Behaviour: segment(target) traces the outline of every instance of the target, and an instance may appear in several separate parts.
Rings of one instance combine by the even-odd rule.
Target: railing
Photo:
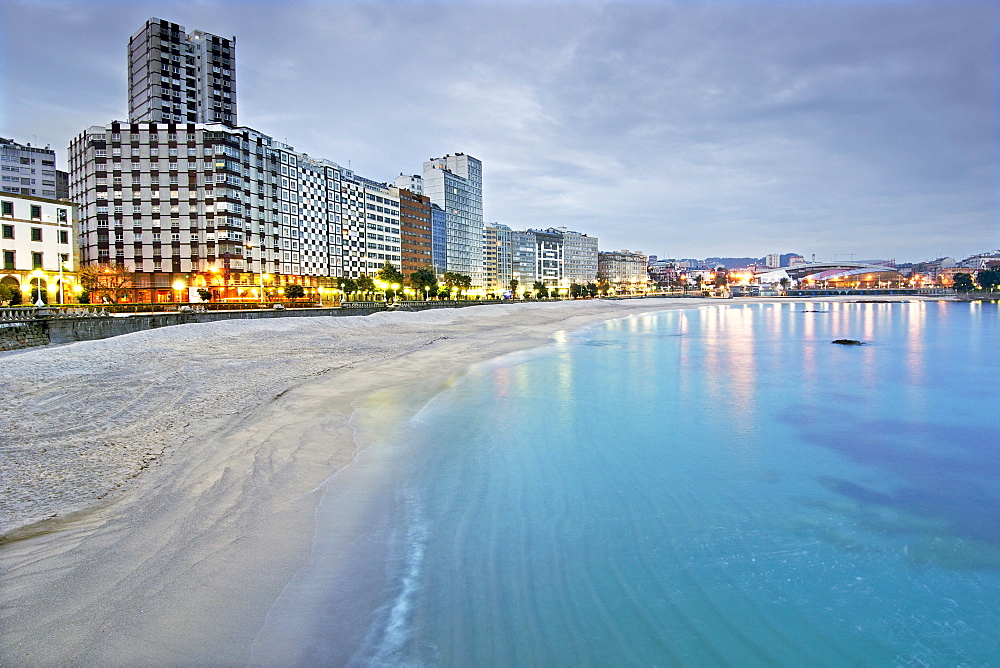
[[[30,322],[38,319],[53,318],[66,318],[106,317],[110,315],[104,308],[92,307],[5,307],[0,309],[0,322]]]

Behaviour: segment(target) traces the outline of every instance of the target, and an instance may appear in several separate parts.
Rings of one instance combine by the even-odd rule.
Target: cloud
[[[58,145],[89,126],[125,116],[125,43],[146,17],[156,16],[237,39],[240,120],[310,154],[332,159],[377,180],[420,171],[423,160],[460,150],[484,160],[486,217],[518,228],[559,225],[596,235],[604,248],[627,247],[683,256],[752,255],[790,250],[829,258],[842,253],[918,260],[943,252],[957,256],[997,246],[997,7],[990,3],[727,2],[489,3],[427,2],[340,2],[250,3],[204,1],[168,3],[7,2],[4,16],[4,83],[3,131],[23,140],[36,135]],[[38,44],[27,37],[44,28],[51,39]],[[25,67],[9,67],[14,54]]]

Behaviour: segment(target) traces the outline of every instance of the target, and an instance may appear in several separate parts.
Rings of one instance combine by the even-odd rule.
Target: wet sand
[[[109,339],[0,354],[0,377],[7,399],[0,417],[0,533],[0,664],[206,664],[293,663],[298,657],[291,635],[287,647],[254,645],[270,610],[311,553],[316,505],[337,474],[359,456],[350,418],[361,400],[386,387],[413,393],[415,403],[430,397],[475,362],[548,343],[555,332],[651,310],[722,305],[715,300],[651,299],[490,306],[351,318],[296,318],[183,325]],[[343,544],[364,534],[360,511]],[[368,504],[362,492],[345,503]]]

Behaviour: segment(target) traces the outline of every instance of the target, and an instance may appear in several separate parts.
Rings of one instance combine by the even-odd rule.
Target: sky
[[[897,259],[900,263],[1000,249],[998,205],[998,35],[1000,4],[991,2],[821,1],[415,2],[247,2],[207,0],[181,2],[0,0],[0,136],[55,148],[62,168],[70,140],[88,127],[126,119],[127,40],[151,16],[236,39],[238,121],[316,157],[327,158],[378,182],[421,172],[423,161],[459,151],[483,160],[485,219],[520,229],[562,226],[598,237],[601,250],[626,248],[664,257],[696,258],[794,252],[821,260]]]

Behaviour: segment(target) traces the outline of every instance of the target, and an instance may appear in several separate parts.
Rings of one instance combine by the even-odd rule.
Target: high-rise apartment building
[[[483,217],[482,194],[482,163],[474,157],[460,153],[426,161],[423,166],[423,190],[432,203],[442,208],[445,214],[446,270],[470,276],[474,287],[482,287],[484,283],[482,259]]]
[[[68,197],[68,191],[65,185],[66,175],[56,169],[56,152],[48,147],[43,148],[33,147],[29,144],[22,145],[11,139],[0,138],[0,191],[51,199],[59,199]]]
[[[392,192],[399,198],[399,209],[401,260],[401,270],[406,280],[414,272],[432,265],[432,231],[431,208],[429,198],[406,189],[393,187]]]
[[[235,37],[225,38],[198,30],[187,32],[183,26],[153,17],[130,38],[128,52],[128,82],[129,118],[131,122],[219,123],[232,127],[237,125]]]
[[[332,284],[332,278],[374,273],[387,259],[399,265],[399,204],[388,187],[357,175],[331,161],[313,158],[256,130],[215,125],[112,122],[108,127],[92,126],[70,144],[71,196],[79,203],[81,263],[111,262],[135,270],[138,301],[171,300],[175,280],[193,288],[208,287],[221,299],[255,298],[263,280],[271,297],[278,288],[297,282],[311,291]]]
[[[534,231],[511,231],[511,257],[512,261],[511,278],[518,281],[518,292],[530,291],[533,284],[537,280],[536,269],[537,247]]]
[[[556,288],[565,287],[564,282],[564,247],[562,234],[556,231],[528,230],[534,235],[536,250],[536,262],[535,281],[540,282],[548,288]]]
[[[484,285],[488,293],[499,294],[508,289],[513,273],[513,260],[511,243],[512,237],[512,231],[510,227],[497,223],[489,223],[484,227],[483,246]]]
[[[599,274],[618,291],[631,292],[644,290],[648,284],[648,257],[640,252],[634,252],[627,250],[599,252]]]
[[[596,280],[598,269],[598,238],[563,228],[549,228],[548,232],[557,232],[562,235],[564,250],[563,274],[565,283],[564,287],[574,284],[585,285]]]

